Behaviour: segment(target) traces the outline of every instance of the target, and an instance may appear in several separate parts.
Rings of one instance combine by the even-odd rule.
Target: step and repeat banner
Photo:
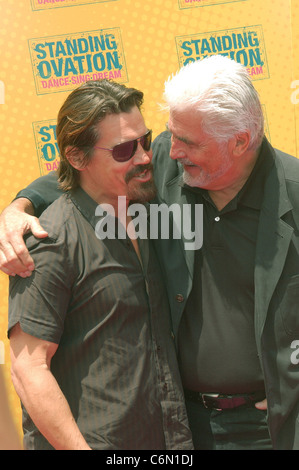
[[[0,98],[1,174],[0,197],[2,211],[18,191],[39,176],[56,169],[59,163],[59,155],[56,138],[56,118],[58,110],[69,92],[87,80],[107,78],[141,89],[145,94],[144,115],[148,126],[156,135],[164,130],[168,117],[160,111],[159,105],[162,101],[163,85],[169,76],[187,63],[215,54],[223,54],[245,65],[261,97],[265,116],[267,136],[274,146],[299,157],[299,62],[297,45],[299,41],[299,8],[297,0],[138,0],[24,0],[20,3],[13,0],[0,0]],[[10,381],[9,345],[6,337],[8,280],[2,272],[0,278],[0,372],[4,374],[11,411],[17,427],[21,434],[21,416],[19,402]]]

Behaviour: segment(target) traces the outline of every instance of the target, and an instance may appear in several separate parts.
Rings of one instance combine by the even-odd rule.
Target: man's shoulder
[[[44,238],[37,238],[30,234],[26,238],[26,243],[29,250],[41,244],[47,244],[47,245],[61,242],[62,245],[65,240],[67,232],[71,231],[75,228],[69,226],[74,224],[72,215],[73,213],[74,207],[66,192],[57,199],[43,212],[39,218],[39,221],[44,230],[48,232],[48,237]]]
[[[278,149],[274,149],[276,161],[276,166],[275,164],[274,169],[277,173],[279,183],[281,188],[285,187],[286,195],[285,195],[289,199],[290,203],[293,207],[294,213],[298,213],[299,203],[299,159]]]
[[[168,163],[169,156],[171,145],[171,136],[170,132],[166,131],[164,131],[156,137],[152,144],[153,154],[153,163],[155,164]]]
[[[171,142],[171,133],[169,131],[165,130],[166,131],[161,132],[155,139],[153,143],[153,144],[158,143],[164,142],[162,143],[166,144],[167,142]]]
[[[275,149],[276,155],[283,167],[286,181],[297,183],[299,183],[299,159],[291,155],[279,150]]]
[[[157,188],[160,193],[163,187],[170,181],[179,176],[182,172],[181,165],[177,161],[170,158],[171,140],[171,135],[168,131],[164,131],[158,136],[153,143],[153,154],[154,176]]]
[[[53,234],[60,232],[62,228],[66,225],[73,211],[73,205],[69,197],[68,193],[64,193],[50,205],[47,208],[41,215],[39,218],[39,220],[42,226],[45,226],[45,229]]]

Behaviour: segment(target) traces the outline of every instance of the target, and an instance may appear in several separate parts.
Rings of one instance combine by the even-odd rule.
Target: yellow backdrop
[[[12,0],[0,0],[0,93],[1,179],[0,192],[1,210],[7,205],[18,191],[37,177],[57,167],[58,161],[55,126],[57,112],[69,91],[84,81],[93,78],[111,78],[143,90],[145,94],[144,115],[148,126],[153,129],[155,135],[164,130],[167,117],[158,110],[162,98],[163,84],[170,74],[189,61],[200,59],[205,56],[220,53],[228,55],[246,65],[261,96],[266,120],[266,133],[272,145],[299,157],[299,56],[296,47],[299,41],[299,6],[297,0],[127,0],[26,0],[19,2]],[[12,413],[21,435],[21,416],[18,399],[10,382],[9,369],[9,346],[6,338],[7,318],[7,298],[8,278],[0,272],[0,366],[5,376]]]

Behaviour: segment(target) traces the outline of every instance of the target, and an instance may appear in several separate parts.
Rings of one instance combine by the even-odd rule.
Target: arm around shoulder
[[[47,232],[42,228],[36,216],[40,215],[46,207],[56,200],[62,193],[58,186],[57,172],[52,172],[37,179],[24,189],[17,194],[16,198],[2,213],[0,217],[0,269],[5,273],[12,276],[17,275],[24,277],[30,276],[34,268],[34,263],[24,243],[23,236],[30,231],[38,238],[43,238],[48,236]]]
[[[19,198],[25,198],[29,200],[32,204],[33,212],[35,216],[39,217],[43,211],[59,197],[60,197],[63,191],[59,188],[58,177],[57,172],[51,172],[46,175],[40,177],[35,180],[25,188],[20,191],[16,196],[16,201],[18,197]]]

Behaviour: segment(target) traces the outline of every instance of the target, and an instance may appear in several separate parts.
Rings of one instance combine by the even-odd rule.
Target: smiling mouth
[[[135,168],[128,173],[125,178],[127,184],[130,180],[134,179],[145,182],[151,179],[152,177],[153,167],[151,163],[150,164],[144,165],[139,165],[141,166]]]
[[[184,167],[191,167],[198,166],[193,163],[187,160],[179,159],[178,158],[178,162]]]
[[[152,173],[151,170],[147,169],[142,172],[135,175],[134,176],[133,178],[146,181],[152,177]]]
[[[185,164],[183,164],[184,171],[189,172],[187,171],[191,171],[191,173],[193,169],[197,169],[199,168],[198,165],[187,163]]]

